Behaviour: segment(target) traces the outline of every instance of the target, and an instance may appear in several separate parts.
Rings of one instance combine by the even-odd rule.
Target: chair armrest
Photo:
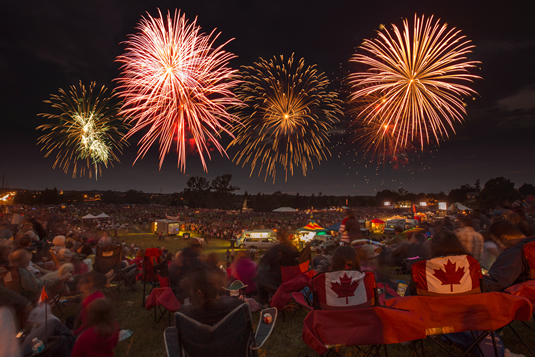
[[[169,327],[165,329],[164,334],[164,338],[165,346],[167,354],[168,357],[182,357],[182,354],[181,349],[178,342],[178,336],[176,327]]]
[[[276,322],[277,316],[277,309],[273,307],[265,309],[260,312],[260,318],[258,326],[256,330],[255,337],[255,343],[251,347],[251,349],[256,350],[262,347],[262,346],[266,341],[272,332]],[[270,313],[273,319],[271,323],[269,324],[264,323],[263,318],[266,313]]]

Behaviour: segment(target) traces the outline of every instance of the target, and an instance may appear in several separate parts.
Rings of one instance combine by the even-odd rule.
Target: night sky
[[[219,175],[233,174],[233,184],[250,193],[277,191],[302,194],[373,195],[378,190],[403,188],[411,192],[446,192],[463,184],[503,176],[512,180],[518,187],[524,183],[535,183],[535,33],[535,4],[531,1],[321,1],[201,1],[120,1],[108,0],[72,1],[12,1],[4,5],[1,24],[0,53],[2,132],[0,166],[9,187],[28,189],[56,188],[63,190],[137,190],[168,193],[182,191],[189,176],[203,176],[210,180]],[[114,79],[119,76],[119,64],[114,61],[123,51],[127,35],[137,32],[135,27],[146,12],[156,17],[158,7],[165,13],[180,8],[190,20],[198,16],[198,23],[207,34],[215,28],[222,32],[218,43],[235,38],[225,49],[239,56],[230,64],[234,68],[277,55],[304,57],[308,64],[315,64],[335,82],[350,68],[349,59],[363,39],[373,37],[380,24],[401,26],[403,18],[413,19],[415,13],[434,16],[459,29],[477,46],[469,59],[481,61],[481,69],[472,72],[484,78],[472,86],[481,95],[469,103],[465,123],[454,125],[457,133],[438,147],[432,146],[422,154],[413,154],[407,166],[396,169],[364,160],[347,144],[344,134],[331,135],[331,159],[308,171],[305,178],[299,171],[285,183],[282,169],[275,183],[258,176],[249,177],[250,169],[237,166],[216,152],[208,164],[208,173],[204,173],[198,156],[189,156],[185,175],[178,169],[176,154],[170,153],[160,171],[158,167],[158,153],[156,147],[133,166],[139,136],[135,136],[115,167],[107,169],[97,181],[86,176],[74,179],[60,169],[52,169],[54,158],[45,158],[36,143],[40,133],[34,129],[47,121],[36,114],[51,110],[43,101],[60,88],[66,89],[82,80],[86,85],[95,80],[99,86],[117,87]]]

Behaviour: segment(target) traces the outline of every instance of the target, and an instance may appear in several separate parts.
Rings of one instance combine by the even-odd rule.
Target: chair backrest
[[[145,252],[143,264],[143,281],[149,282],[153,282],[158,280],[156,276],[155,265],[161,264],[163,254],[160,248],[147,248]]]
[[[376,306],[376,283],[374,273],[369,271],[363,272],[352,270],[337,271],[321,273],[315,276],[312,281],[313,292],[313,296],[315,307],[325,310],[342,309],[351,309]]]
[[[10,290],[18,294],[20,294],[22,289],[21,286],[21,279],[20,274],[17,267],[10,266],[6,266],[4,267],[7,271],[8,272],[3,274],[3,279],[5,287]]]
[[[535,242],[531,242],[526,244],[522,247],[523,255],[524,259],[527,264],[529,268],[530,275],[530,279],[535,279]]]
[[[457,256],[451,256],[439,257],[414,263],[411,267],[411,271],[413,290],[417,295],[435,296],[456,295],[469,295],[481,292],[481,283],[482,275],[480,266],[476,259],[467,255],[459,255]]]
[[[248,356],[250,353],[250,347],[254,337],[251,319],[251,315],[248,304],[245,303],[237,307],[218,323],[214,326],[209,326],[201,323],[181,313],[176,313],[175,316],[179,347],[181,348],[184,356],[194,357],[199,356]]]
[[[309,260],[304,262],[297,265],[289,266],[283,266],[279,267],[281,268],[282,283],[284,283],[294,278],[299,276],[304,273],[306,273],[309,269]]]
[[[92,268],[97,272],[104,274],[108,272],[113,269],[116,273],[121,270],[122,254],[122,247],[119,245],[108,245],[106,246],[98,247],[95,257],[95,262]]]

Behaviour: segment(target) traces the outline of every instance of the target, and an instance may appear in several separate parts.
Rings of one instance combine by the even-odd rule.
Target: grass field
[[[129,288],[117,304],[116,316],[121,328],[133,331],[132,337],[120,342],[115,351],[115,355],[121,357],[143,356],[152,357],[161,357],[166,355],[163,339],[163,333],[168,323],[166,318],[156,324],[154,320],[154,312],[145,310],[142,306],[142,285],[139,281],[136,286],[138,291],[136,292]],[[280,314],[273,333],[260,352],[260,356],[286,356],[290,357],[312,355],[316,354],[305,345],[301,337],[302,323],[306,313],[300,310],[290,321],[283,322]],[[156,235],[150,234],[129,234],[120,236],[119,240],[129,244],[134,243],[143,248],[163,246],[173,252],[180,250],[187,246],[188,242],[179,237],[168,237],[165,242],[158,241]],[[509,328],[503,330],[503,338],[506,347],[515,353],[529,354],[525,347],[520,344]],[[207,254],[215,251],[223,262],[226,258],[225,253],[229,242],[213,239],[206,250]],[[407,345],[394,345],[388,347],[388,356],[415,356],[410,344]],[[447,355],[432,342],[427,339],[424,343],[427,356],[441,356]],[[525,340],[531,343],[535,335],[518,321],[514,325]],[[344,349],[340,351],[342,356],[359,356],[364,354],[354,349]],[[253,318],[256,324],[258,320],[258,313],[253,313]]]

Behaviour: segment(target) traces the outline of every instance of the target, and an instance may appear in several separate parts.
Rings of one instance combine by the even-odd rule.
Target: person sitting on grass
[[[87,306],[86,325],[87,329],[81,334],[74,345],[71,355],[71,357],[113,357],[115,348],[119,339],[119,328],[114,319],[113,306],[106,298],[100,298],[93,301]]]
[[[190,304],[182,307],[179,311],[183,313],[187,316],[205,325],[213,326],[223,319],[229,313],[237,307],[244,303],[243,300],[224,295],[219,296],[219,278],[213,269],[203,268],[192,273],[189,278],[190,282],[189,300]]]

